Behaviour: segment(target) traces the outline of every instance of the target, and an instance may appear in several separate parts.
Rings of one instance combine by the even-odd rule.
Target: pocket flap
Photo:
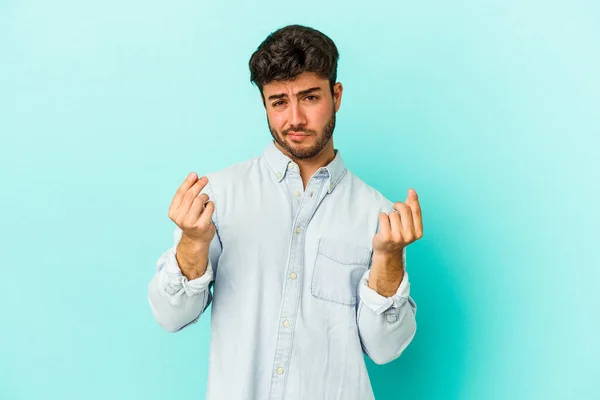
[[[369,264],[371,257],[372,250],[370,248],[352,243],[330,238],[320,237],[317,252],[329,258],[342,264],[352,265],[359,264]]]

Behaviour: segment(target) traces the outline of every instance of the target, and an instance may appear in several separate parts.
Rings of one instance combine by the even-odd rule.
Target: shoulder
[[[214,202],[215,206],[215,212],[213,216],[213,220],[217,226],[221,224],[220,222],[217,225],[217,221],[221,221],[226,217],[224,210],[232,209],[235,203],[235,200],[241,197],[247,189],[248,182],[254,181],[250,177],[255,174],[258,167],[260,156],[258,156],[233,164],[223,169],[210,171],[204,174],[208,179],[208,183],[205,187],[202,192],[207,194],[210,200]]]
[[[251,158],[231,165],[222,169],[206,173],[208,180],[207,190],[215,205],[219,205],[229,207],[235,205],[235,200],[241,197],[256,196],[256,191],[260,191],[268,174],[260,155]]]
[[[238,162],[220,170],[212,171],[207,173],[206,175],[210,181],[214,182],[212,183],[222,184],[226,183],[232,180],[239,180],[241,175],[253,173],[251,172],[257,168],[260,160],[261,156],[257,156],[246,160]]]
[[[367,183],[356,175],[351,170],[346,170],[346,176],[345,178],[346,184],[350,190],[352,196],[356,197],[356,200],[360,202],[363,205],[369,206],[369,208],[376,208],[381,212],[385,212],[387,213],[392,209],[394,202],[389,199],[378,190]]]

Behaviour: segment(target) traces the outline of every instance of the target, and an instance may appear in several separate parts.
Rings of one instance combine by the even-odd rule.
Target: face
[[[334,86],[334,93],[332,94],[329,87],[329,80],[320,78],[316,73],[303,73],[293,81],[281,81],[271,82],[263,86],[263,93],[269,128],[276,143],[295,159],[310,159],[319,155],[324,151],[330,151],[333,155],[333,146],[332,137],[335,125],[335,115],[341,105],[342,84],[338,82]]]

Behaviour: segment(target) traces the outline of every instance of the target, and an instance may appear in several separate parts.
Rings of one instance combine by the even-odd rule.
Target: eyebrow
[[[298,97],[317,91],[321,90],[321,88],[319,87],[311,87],[313,88],[306,89],[298,92],[296,95]],[[272,95],[268,97],[268,100],[280,99],[288,96],[285,93],[281,93],[279,94]]]

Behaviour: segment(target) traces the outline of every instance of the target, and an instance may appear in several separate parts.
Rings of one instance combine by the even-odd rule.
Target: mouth
[[[297,132],[290,132],[286,135],[289,136],[291,139],[296,140],[302,140],[310,135],[306,135],[308,134]]]

